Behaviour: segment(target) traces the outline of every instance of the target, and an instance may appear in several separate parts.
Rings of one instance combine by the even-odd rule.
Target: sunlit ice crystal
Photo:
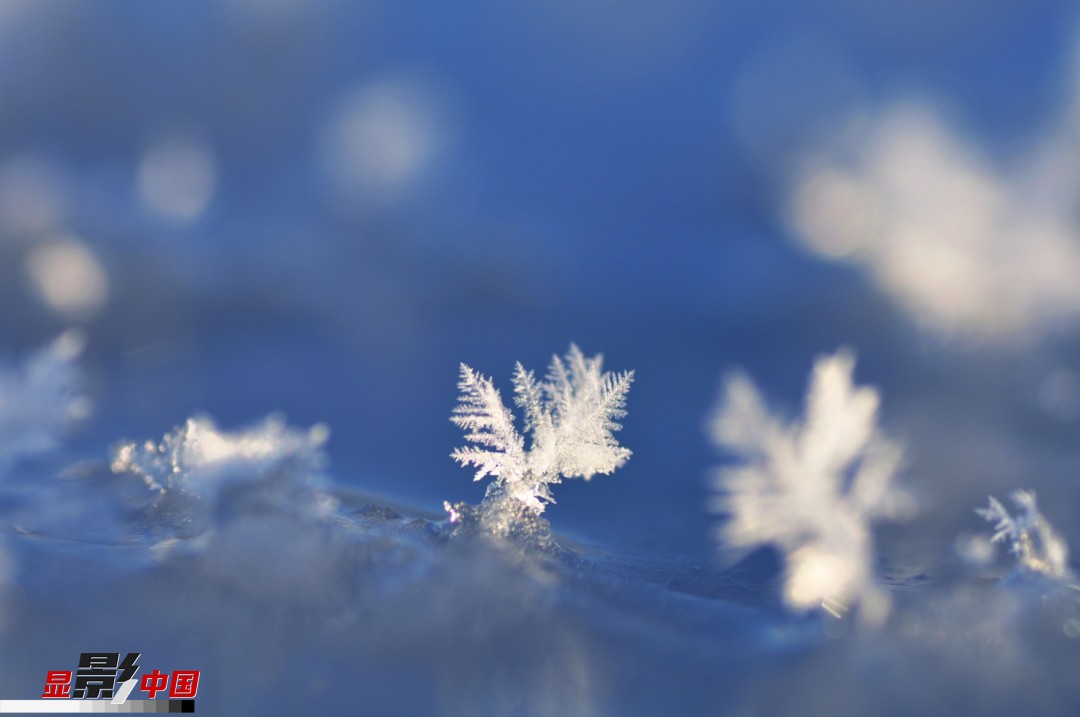
[[[596,474],[610,474],[628,460],[632,452],[619,444],[613,434],[623,428],[618,421],[626,415],[625,399],[633,380],[633,372],[602,372],[602,356],[587,358],[573,343],[565,357],[554,356],[544,379],[539,381],[518,362],[513,377],[515,404],[524,411],[524,433],[518,431],[513,413],[506,407],[493,381],[462,363],[459,385],[460,402],[450,419],[466,432],[465,439],[472,444],[455,450],[450,456],[464,466],[476,467],[475,480],[493,477],[482,507],[511,521],[522,510],[538,517],[553,500],[551,486],[567,478],[591,479]]]
[[[874,580],[871,524],[877,519],[902,517],[911,510],[911,500],[893,484],[903,456],[899,447],[882,435],[877,425],[878,395],[872,388],[856,387],[852,380],[854,357],[843,350],[815,362],[803,420],[790,424],[770,414],[752,381],[739,374],[728,379],[723,400],[709,427],[715,442],[738,460],[716,472],[713,510],[727,517],[717,532],[725,549],[746,550],[773,544],[784,555],[784,602],[795,610],[823,609],[838,617],[857,605],[861,622],[880,625],[889,612],[888,597]]]
[[[289,427],[280,415],[272,414],[251,428],[235,432],[221,431],[208,416],[191,418],[158,441],[124,442],[113,448],[111,467],[114,473],[139,477],[147,488],[147,509],[158,527],[173,528],[179,537],[191,537],[210,529],[229,515],[249,511],[256,505],[270,506],[283,512],[324,516],[332,507],[332,500],[319,489],[326,460],[325,447],[330,432],[324,424],[318,424],[306,430]]]
[[[992,543],[1007,543],[1016,560],[1017,568],[1021,573],[1038,574],[1061,580],[1072,579],[1072,573],[1068,566],[1068,546],[1052,527],[1047,519],[1039,512],[1036,497],[1033,492],[1020,490],[1012,494],[1013,501],[1019,510],[1015,516],[1010,514],[1000,501],[990,496],[988,508],[975,510],[979,515],[989,522],[994,523],[994,533],[991,539]]]

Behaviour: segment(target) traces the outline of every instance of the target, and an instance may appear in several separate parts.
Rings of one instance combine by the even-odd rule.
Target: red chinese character
[[[154,699],[157,693],[165,690],[169,682],[169,676],[161,673],[156,669],[151,672],[143,676],[140,685],[141,690],[148,693],[150,699]]]
[[[48,671],[46,681],[42,698],[69,698],[71,688],[70,683],[72,675],[72,671]]]
[[[172,679],[173,685],[169,692],[169,698],[195,698],[197,691],[200,671],[194,670],[177,670],[172,673]]]

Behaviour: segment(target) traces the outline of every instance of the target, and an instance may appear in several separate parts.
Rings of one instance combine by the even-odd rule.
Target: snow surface
[[[207,417],[191,418],[159,441],[118,443],[110,461],[85,462],[42,481],[5,510],[11,576],[3,584],[3,636],[19,648],[19,660],[5,658],[5,690],[42,681],[37,664],[59,665],[73,653],[104,643],[203,669],[200,713],[385,710],[400,714],[642,715],[743,710],[757,714],[909,714],[964,696],[970,714],[1060,714],[1080,696],[1070,673],[1080,665],[1073,641],[1080,638],[1080,593],[1062,578],[1064,555],[1041,533],[1054,569],[991,574],[966,569],[932,578],[903,563],[882,566],[880,583],[836,584],[814,599],[881,590],[895,607],[871,625],[838,613],[791,614],[783,603],[807,607],[793,596],[791,555],[784,571],[769,552],[756,552],[727,570],[683,561],[612,554],[561,536],[527,503],[511,499],[497,510],[460,501],[441,517],[335,483],[325,472],[326,428],[293,429],[278,415],[239,430],[222,431]],[[844,422],[850,408],[860,429],[829,450],[822,465],[838,471],[869,443],[878,396],[851,384],[852,359],[840,353],[818,362],[808,405],[809,423],[795,431],[770,422],[744,378],[729,384],[730,405],[716,418],[721,437],[801,439]],[[843,519],[844,500],[860,490],[857,480],[827,506],[810,506],[812,531],[782,514],[774,540],[797,553],[823,539],[820,510]],[[1028,494],[1021,494],[1021,518],[993,514],[1000,535],[1021,543],[1041,521]],[[863,560],[853,570],[869,571],[868,542],[834,560]],[[46,383],[34,401],[66,403],[67,394]],[[872,470],[879,498],[889,482]],[[735,546],[774,539],[764,534]]]

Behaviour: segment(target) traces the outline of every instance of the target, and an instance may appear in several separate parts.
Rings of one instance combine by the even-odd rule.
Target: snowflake
[[[633,379],[633,372],[601,372],[602,355],[587,359],[573,343],[564,359],[554,355],[545,380],[539,381],[518,362],[513,378],[515,404],[524,411],[524,430],[531,436],[528,447],[492,380],[461,364],[460,401],[450,420],[467,432],[465,437],[472,445],[456,449],[450,456],[462,465],[476,467],[475,481],[491,475],[495,480],[488,488],[488,499],[503,496],[516,500],[535,516],[543,512],[546,503],[554,502],[549,486],[566,478],[579,477],[589,480],[594,474],[610,474],[630,457],[631,451],[618,445],[612,433],[622,428],[618,422],[625,414],[625,399]]]
[[[728,378],[725,397],[710,426],[715,444],[739,457],[739,463],[717,471],[711,509],[728,517],[717,533],[726,546],[745,550],[772,543],[782,552],[785,564],[784,601],[799,611],[821,607],[838,617],[858,602],[862,620],[878,624],[888,613],[889,600],[873,579],[871,522],[878,518],[898,518],[910,507],[907,497],[892,485],[901,461],[901,449],[879,433],[876,423],[879,398],[875,389],[852,385],[853,356],[843,351],[815,362],[803,420],[790,425],[770,415],[752,381],[740,374]]]
[[[1035,493],[1028,491],[1018,491],[1012,494],[1013,501],[1020,510],[1016,517],[1011,516],[998,500],[990,495],[988,508],[976,509],[976,513],[988,521],[995,523],[991,542],[996,543],[1008,541],[1010,545],[1010,552],[1017,556],[1019,569],[1058,578],[1068,578],[1071,574],[1068,567],[1068,547],[1064,540],[1057,535],[1045,517],[1038,512]]]

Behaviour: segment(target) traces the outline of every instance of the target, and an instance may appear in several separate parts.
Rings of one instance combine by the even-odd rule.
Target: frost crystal
[[[231,509],[246,510],[266,501],[301,512],[311,509],[321,511],[328,508],[322,496],[307,485],[310,478],[317,475],[326,461],[323,447],[330,433],[325,425],[319,423],[306,431],[289,428],[280,416],[271,415],[249,430],[233,433],[220,432],[208,417],[193,418],[164,437],[161,443],[147,441],[141,445],[129,441],[114,448],[111,466],[114,473],[134,475],[142,479],[153,495],[148,508],[159,526],[175,528],[182,537],[192,537],[213,526],[214,512]]]
[[[602,355],[587,359],[573,343],[564,359],[554,355],[545,380],[539,381],[518,362],[513,378],[515,404],[524,411],[524,430],[531,435],[527,450],[523,436],[516,428],[513,414],[504,404],[492,381],[462,363],[459,387],[462,394],[450,420],[466,431],[466,439],[474,445],[458,448],[450,456],[460,464],[477,468],[475,481],[491,475],[496,480],[488,488],[488,499],[503,496],[514,499],[535,515],[542,513],[547,502],[554,502],[549,485],[561,482],[561,478],[581,477],[588,480],[595,474],[609,474],[628,460],[632,452],[618,444],[612,433],[622,428],[617,421],[626,415],[625,402],[634,372],[601,372]]]
[[[81,375],[77,361],[83,349],[84,339],[79,333],[70,330],[27,358],[21,367],[0,367],[0,463],[10,462],[21,456],[43,452],[55,447],[63,430],[75,420],[85,417],[89,411],[89,402],[79,391]]]
[[[1013,501],[1021,511],[1013,518],[998,500],[990,495],[988,508],[976,509],[976,513],[988,521],[994,523],[994,533],[991,539],[993,543],[1009,541],[1010,552],[1016,555],[1019,569],[1056,578],[1067,578],[1071,576],[1068,566],[1068,547],[1064,540],[1056,534],[1045,517],[1038,512],[1035,493],[1028,491],[1018,491],[1012,494]]]
[[[784,601],[800,611],[820,607],[838,616],[858,602],[861,620],[877,624],[887,616],[889,600],[873,579],[871,521],[877,518],[896,518],[906,509],[907,497],[891,485],[901,462],[901,449],[879,433],[875,421],[880,398],[874,389],[852,384],[853,356],[843,351],[815,362],[803,420],[789,425],[771,416],[753,383],[741,374],[728,379],[725,399],[710,423],[714,443],[741,458],[739,464],[721,469],[716,475],[711,509],[728,517],[718,535],[730,547],[747,549],[769,544],[779,547],[785,559]]]
[[[270,415],[259,425],[247,431],[232,434],[219,431],[211,419],[204,417],[188,419],[185,424],[166,435],[160,445],[148,440],[141,447],[132,442],[124,443],[114,449],[112,467],[115,473],[130,473],[140,476],[150,488],[158,492],[181,491],[205,496],[230,476],[258,477],[289,461],[297,462],[311,471],[320,469],[325,461],[323,446],[329,435],[328,429],[320,423],[305,432],[288,428],[280,416]]]

